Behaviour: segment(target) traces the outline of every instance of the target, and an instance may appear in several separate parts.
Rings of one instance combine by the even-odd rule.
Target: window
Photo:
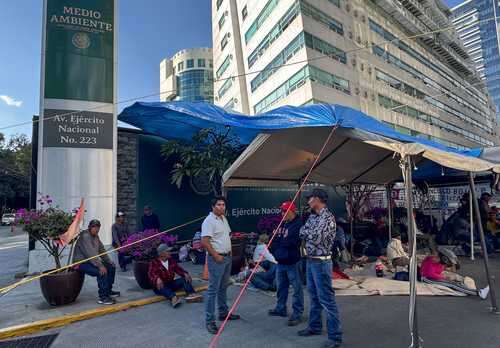
[[[194,59],[188,59],[186,62],[186,66],[189,70],[189,68],[194,68]]]
[[[337,89],[347,94],[350,94],[349,85],[349,81],[312,66],[305,66],[296,73],[288,80],[260,101],[254,106],[254,112],[259,113],[269,109],[274,104],[285,97],[304,84],[308,80],[333,88]]]
[[[224,60],[220,67],[217,69],[216,74],[216,78],[218,79],[222,76],[229,66],[231,61],[231,55],[228,55]]]
[[[340,61],[342,63],[346,64],[347,60],[346,53],[342,50],[308,33],[305,33],[305,38],[306,46],[324,54],[328,56],[333,59]]]
[[[281,34],[282,34],[298,15],[299,11],[299,3],[295,2],[280,19],[278,23],[272,28],[259,44],[253,52],[249,55],[248,62],[249,68],[252,67],[259,58]]]
[[[198,59],[198,67],[204,67],[206,66],[206,62],[205,59]]]
[[[223,0],[217,0],[216,5],[216,10],[220,10],[219,9],[223,2]]]
[[[300,0],[301,13],[306,16],[310,17],[327,27],[331,30],[336,32],[340,35],[343,35],[344,33],[342,24],[325,13],[303,0]]]
[[[179,62],[177,66],[177,71],[179,72],[183,70],[184,68],[184,62]]]
[[[276,7],[279,1],[280,0],[269,0],[264,7],[255,20],[250,26],[246,33],[245,34],[245,43],[248,43],[249,41],[257,31],[260,28]]]
[[[340,0],[328,0],[329,2],[340,8]]]
[[[245,5],[243,9],[242,10],[242,20],[244,21],[246,18],[248,14],[247,6]]]
[[[225,50],[223,49],[227,46],[228,42],[228,37],[229,37],[228,33],[226,33],[221,41],[221,50]]]
[[[211,58],[209,61],[209,67],[212,68],[213,68],[213,61]]]
[[[219,88],[218,95],[219,99],[223,97],[227,91],[231,88],[232,84],[232,79],[230,78],[228,78],[223,84],[220,89]]]
[[[219,20],[218,23],[219,29],[221,29],[222,28],[224,23],[225,23],[225,19],[226,17],[224,13]]]

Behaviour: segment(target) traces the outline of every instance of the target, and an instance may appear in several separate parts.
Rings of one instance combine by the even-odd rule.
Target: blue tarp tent
[[[367,183],[385,183],[401,178],[398,163],[392,159],[395,152],[401,155],[415,155],[417,163],[426,157],[440,164],[436,168],[446,167],[469,171],[490,170],[495,167],[492,163],[479,159],[482,149],[459,151],[431,141],[402,134],[362,112],[340,105],[319,104],[299,107],[284,106],[262,114],[250,116],[229,112],[212,104],[183,102],[138,102],[123,110],[119,116],[120,120],[140,128],[149,133],[169,139],[189,140],[199,129],[210,128],[224,130],[230,127],[234,135],[238,136],[241,142],[249,145],[244,155],[245,161],[251,160],[255,165],[251,171],[246,163],[246,169],[242,168],[242,158],[226,173],[225,180],[227,185],[256,185],[273,185],[280,181],[286,184],[299,180],[307,163],[318,151],[332,126],[338,127],[334,139],[327,150],[328,160],[322,161],[313,180],[327,184],[339,184],[352,182]],[[248,179],[252,178],[257,180],[230,180],[231,175]],[[258,164],[261,159],[267,164],[262,166]],[[286,161],[282,168],[277,164]],[[257,143],[260,151],[255,151]],[[340,171],[344,172],[334,177]]]

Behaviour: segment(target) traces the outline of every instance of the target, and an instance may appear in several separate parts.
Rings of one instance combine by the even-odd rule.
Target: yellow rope
[[[31,282],[40,278],[66,270],[75,266],[89,261],[103,256],[122,249],[127,248],[131,246],[156,237],[163,234],[168,233],[181,228],[187,226],[200,220],[204,218],[204,216],[192,220],[183,224],[173,227],[169,229],[144,238],[123,246],[118,247],[96,255],[83,260],[78,261],[67,265],[58,269],[51,270],[51,271],[34,276],[30,278],[27,278],[15,283],[2,288],[0,288],[0,294],[3,295],[17,287]]]

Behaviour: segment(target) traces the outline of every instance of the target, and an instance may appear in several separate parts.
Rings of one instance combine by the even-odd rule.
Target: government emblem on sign
[[[74,46],[80,49],[86,49],[89,47],[91,43],[90,38],[88,34],[83,32],[78,32],[74,34],[72,38],[72,42]]]

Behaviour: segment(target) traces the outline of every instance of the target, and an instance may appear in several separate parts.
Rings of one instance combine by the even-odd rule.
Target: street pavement
[[[0,259],[1,263],[0,270],[0,287],[3,287],[12,283],[16,280],[15,277],[18,274],[25,273],[27,270],[28,258],[28,235],[19,228],[15,228],[12,234],[10,226],[0,226]]]
[[[204,328],[204,304],[185,304],[174,310],[166,301],[80,322],[61,328],[37,334],[58,333],[57,339],[51,347],[153,347],[180,348],[207,347],[212,337]],[[500,317],[488,312],[489,301],[483,301],[476,297],[418,297],[418,313],[420,332],[426,348],[440,347],[469,348],[500,348]],[[353,296],[337,297],[344,329],[345,341],[344,347],[397,348],[410,346],[408,322],[408,296],[373,296],[369,297]],[[266,312],[273,307],[276,299],[272,293],[265,293],[254,290],[247,290],[236,312],[242,315],[242,320],[228,323],[219,341],[218,347],[320,347],[327,335],[302,338],[295,335],[305,324],[292,328],[286,326],[286,319],[269,317]],[[22,286],[0,298],[0,328],[97,307],[95,302],[96,286],[94,279],[86,279],[84,288],[76,303],[61,307],[50,307],[44,302],[37,282]],[[27,237],[21,233],[10,235],[10,230],[3,228],[0,233],[0,278],[4,285],[11,284],[15,274],[26,270]],[[130,271],[126,273],[117,272],[117,287],[124,295],[119,302],[151,296],[152,292],[139,289]],[[462,273],[474,277],[481,286],[485,284],[482,259],[473,262],[462,257]],[[491,260],[493,275],[500,278],[500,257]],[[231,286],[229,290],[229,303],[235,299],[241,287]],[[185,263],[194,276],[199,276],[201,269]],[[306,294],[306,314],[308,309],[308,300]],[[496,285],[497,292],[500,296],[500,287]]]
[[[57,331],[59,335],[52,347],[156,347],[177,348],[207,347],[212,336],[206,333],[204,326],[203,304],[185,304],[177,309],[171,308],[167,303],[163,302],[74,324]],[[418,297],[418,312],[420,332],[426,348],[442,347],[467,348],[498,348],[500,344],[500,316],[488,313],[489,301],[483,301],[476,297]],[[408,324],[408,297],[400,296],[374,296],[370,297],[337,297],[345,333],[345,347],[395,348],[408,347],[410,343]],[[267,311],[275,304],[275,297],[259,292],[249,290],[244,296],[237,311],[242,317],[241,321],[230,322],[221,336],[218,347],[320,347],[326,336],[318,336],[303,338],[296,335],[297,330],[303,328],[306,324],[291,328],[286,326],[286,319],[269,318]],[[482,260],[477,260],[473,263],[466,259],[462,259],[463,265],[462,272],[476,278],[479,284],[484,284]],[[500,259],[494,259],[491,264],[496,277],[500,277]],[[235,298],[240,288],[232,285],[229,292],[231,302]],[[500,293],[500,287],[496,285],[497,293]]]

